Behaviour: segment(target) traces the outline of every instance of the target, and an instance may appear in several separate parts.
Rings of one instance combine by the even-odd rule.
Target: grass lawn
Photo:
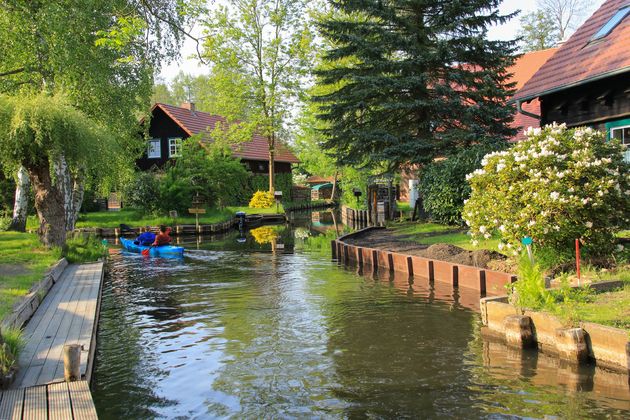
[[[494,238],[481,241],[477,246],[473,246],[469,236],[462,232],[462,227],[442,225],[434,223],[412,222],[401,222],[388,225],[388,228],[393,230],[395,236],[400,236],[402,240],[428,245],[442,243],[454,245],[467,250],[486,249],[493,250],[499,252],[498,249],[499,240]]]
[[[32,285],[42,279],[44,272],[62,256],[59,250],[45,250],[40,244],[36,234],[9,232],[0,232],[0,319],[4,318],[11,310],[14,304],[23,296],[27,294]]]
[[[107,211],[84,213],[80,215],[76,225],[77,228],[97,227],[104,228],[113,228],[118,227],[121,223],[126,224],[132,227],[148,226],[158,226],[162,224],[170,225],[181,224],[195,224],[195,219],[194,215],[181,215],[175,220],[167,216],[161,216],[147,215],[138,210],[132,209],[124,209],[120,211]],[[267,209],[258,209],[250,208],[246,206],[242,207],[232,206],[222,210],[216,209],[208,209],[206,214],[200,215],[199,219],[201,224],[209,224],[222,222],[230,219],[237,211],[243,211],[249,214],[271,214],[277,212],[275,205]],[[281,205],[278,210],[281,214],[284,211]]]

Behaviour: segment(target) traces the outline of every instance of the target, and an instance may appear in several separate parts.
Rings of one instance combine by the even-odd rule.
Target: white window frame
[[[182,142],[182,138],[176,137],[178,138],[169,138],[168,141],[168,147],[169,157],[172,158],[177,157],[181,157]]]
[[[613,131],[618,130],[622,130],[622,137],[621,141],[622,145],[627,146],[625,147],[630,147],[630,136],[626,139],[624,135],[623,137],[623,130],[626,129],[630,128],[630,124],[625,126],[619,126],[610,128],[610,138],[612,139],[614,138],[613,133]]]
[[[150,159],[159,159],[162,157],[161,148],[161,139],[157,138],[153,138],[148,141],[147,150],[147,158]]]

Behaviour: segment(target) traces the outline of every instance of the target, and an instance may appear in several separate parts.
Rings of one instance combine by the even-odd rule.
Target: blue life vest
[[[156,235],[154,233],[150,232],[145,232],[138,236],[138,237],[134,242],[138,244],[139,245],[148,246],[152,245],[155,240]]]

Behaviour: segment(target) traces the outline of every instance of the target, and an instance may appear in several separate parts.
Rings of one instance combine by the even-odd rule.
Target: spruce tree
[[[339,162],[345,164],[387,163],[393,167],[405,163],[425,163],[473,144],[501,143],[514,134],[509,125],[513,118],[514,109],[506,104],[513,91],[506,70],[513,62],[517,44],[511,41],[492,41],[487,39],[487,27],[502,23],[514,16],[498,14],[499,0],[330,0],[334,12],[319,23],[321,33],[331,47],[324,55],[324,61],[316,74],[320,84],[334,87],[331,93],[313,98],[322,105],[320,117],[328,123],[324,148],[335,151]]]

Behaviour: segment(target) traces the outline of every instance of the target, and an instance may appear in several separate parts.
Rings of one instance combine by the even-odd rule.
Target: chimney
[[[179,106],[182,108],[187,109],[193,112],[195,112],[196,111],[195,104],[194,102],[184,102]]]

